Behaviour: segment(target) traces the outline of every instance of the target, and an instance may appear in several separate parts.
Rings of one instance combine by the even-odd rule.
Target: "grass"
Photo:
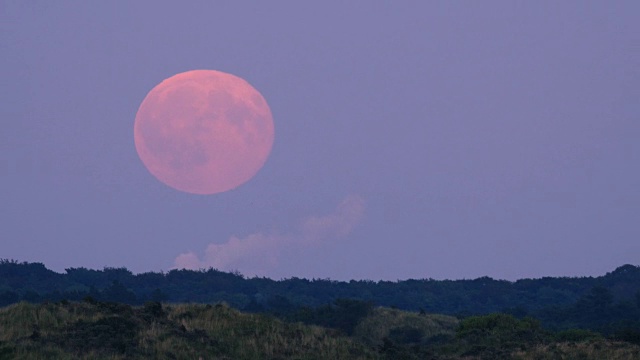
[[[286,323],[268,316],[242,313],[225,305],[207,305],[185,304],[155,308],[148,307],[132,308],[125,305],[76,303],[36,305],[21,303],[0,310],[0,359],[148,359],[378,359],[378,355],[367,347],[333,330],[296,323]]]
[[[537,346],[526,351],[517,352],[513,354],[513,359],[518,360],[552,360],[556,359],[571,360],[596,359],[619,360],[633,360],[640,359],[640,347],[626,343],[610,341],[600,339],[598,340],[588,341],[575,343],[573,342],[555,343]]]
[[[379,347],[383,345],[385,338],[400,343],[428,343],[436,339],[453,337],[459,322],[455,317],[433,314],[420,314],[387,308],[375,308],[373,313],[359,323],[354,332],[354,337],[361,342],[373,347]]]
[[[466,319],[461,322],[450,316],[411,313],[395,309],[376,308],[356,326],[351,337],[338,330],[283,321],[268,315],[243,313],[225,305],[181,304],[161,305],[153,302],[141,307],[109,303],[65,302],[40,304],[19,303],[0,309],[0,359],[83,359],[115,360],[134,359],[219,359],[268,359],[272,360],[285,359],[435,359],[516,359],[520,360],[583,359],[600,359],[623,360],[640,359],[640,346],[629,343],[608,340],[598,334],[580,330],[569,331],[539,339],[534,331],[530,341],[522,337],[528,326],[535,330],[535,324],[494,315]],[[494,328],[490,319],[502,326]]]

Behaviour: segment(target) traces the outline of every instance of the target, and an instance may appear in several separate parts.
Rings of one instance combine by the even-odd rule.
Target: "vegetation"
[[[0,260],[0,307],[5,306],[0,312],[0,358],[122,359],[139,358],[177,359],[183,358],[224,359],[314,359],[318,358],[373,359],[631,359],[640,358],[640,266],[625,265],[601,277],[525,279],[511,282],[484,277],[472,280],[440,281],[429,279],[388,282],[358,281],[342,282],[325,279],[289,279],[245,278],[237,273],[227,273],[212,269],[196,271],[174,270],[167,273],[147,273],[135,275],[125,268],[88,269],[72,267],[62,274],[51,271],[42,264]]]
[[[197,271],[185,270],[172,270],[166,273],[144,273],[135,275],[125,268],[106,268],[99,270],[80,268],[69,268],[62,274],[50,270],[40,263],[22,263],[12,260],[0,260],[0,305],[6,305],[20,301],[57,301],[62,299],[79,300],[87,296],[106,301],[111,300],[140,305],[146,301],[195,302],[203,303],[224,301],[236,308],[263,307],[279,296],[294,305],[314,307],[331,303],[340,297],[369,301],[377,305],[416,311],[421,310],[454,315],[463,314],[483,314],[508,310],[515,315],[536,312],[550,307],[571,305],[583,298],[585,306],[597,305],[587,297],[596,287],[608,293],[598,295],[604,306],[621,304],[637,306],[640,301],[640,266],[625,265],[601,277],[523,279],[513,282],[482,277],[474,280],[439,281],[431,279],[374,282],[369,280],[342,282],[325,279],[305,279],[293,278],[277,281],[266,278],[244,278],[240,273],[229,273],[211,269]]]
[[[637,359],[640,355],[640,346],[586,331],[554,332],[544,330],[535,319],[518,319],[508,314],[493,314],[471,317],[461,320],[449,316],[410,312],[386,308],[375,308],[359,319],[350,337],[342,330],[284,321],[268,315],[243,313],[223,304],[175,304],[169,305],[151,302],[135,307],[123,304],[100,302],[88,299],[83,302],[68,302],[33,304],[23,302],[0,309],[0,359],[306,359],[592,359]]]
[[[427,345],[452,339],[455,334],[460,320],[450,316],[433,314],[407,312],[396,309],[384,308],[376,308],[366,317],[359,322],[355,328],[352,336],[359,341],[372,347],[377,348],[383,347],[386,343],[390,343],[406,345],[413,345],[422,344]]]
[[[225,305],[188,305],[162,306],[158,303],[149,303],[142,307],[134,308],[128,305],[109,303],[67,303],[34,305],[26,303],[15,304],[0,311],[0,358],[27,359],[199,359],[377,359],[375,352],[333,330],[293,323],[286,323],[268,316],[253,314],[243,314]]]

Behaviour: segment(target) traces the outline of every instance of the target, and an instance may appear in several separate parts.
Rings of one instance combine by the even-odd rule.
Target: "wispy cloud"
[[[202,258],[193,252],[183,253],[174,260],[175,268],[198,269],[210,267],[225,271],[237,270],[246,275],[269,276],[282,272],[277,270],[288,256],[295,256],[305,251],[313,251],[314,247],[342,238],[346,237],[360,221],[364,214],[365,204],[363,199],[356,195],[351,195],[342,201],[337,207],[333,213],[323,216],[313,216],[303,219],[296,230],[284,234],[272,233],[255,233],[242,238],[232,236],[226,243],[220,244],[211,243],[207,247]]]

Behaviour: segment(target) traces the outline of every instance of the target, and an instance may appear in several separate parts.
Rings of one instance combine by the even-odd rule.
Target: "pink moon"
[[[271,111],[263,96],[245,80],[230,74],[213,70],[194,70],[181,73],[164,80],[149,92],[140,106],[136,115],[134,129],[135,144],[138,155],[150,173],[163,183],[177,190],[195,194],[214,194],[234,189],[251,179],[262,167],[270,154],[274,138],[274,126]]]

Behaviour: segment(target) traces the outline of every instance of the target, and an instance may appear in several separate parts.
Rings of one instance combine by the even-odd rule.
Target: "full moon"
[[[166,185],[181,191],[197,194],[214,194],[234,189],[251,179],[264,164],[271,150],[274,137],[273,119],[268,104],[259,92],[243,79],[227,73],[211,70],[194,70],[178,74],[164,80],[150,91],[141,104],[135,117],[134,136],[137,153],[149,172]]]

